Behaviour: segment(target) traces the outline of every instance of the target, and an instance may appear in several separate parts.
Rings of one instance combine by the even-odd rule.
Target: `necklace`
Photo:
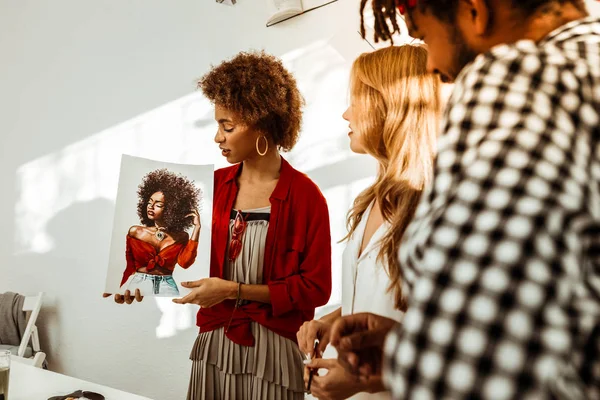
[[[167,229],[163,227],[157,227],[157,229],[154,235],[158,241],[163,241],[166,236],[165,232],[163,232]]]

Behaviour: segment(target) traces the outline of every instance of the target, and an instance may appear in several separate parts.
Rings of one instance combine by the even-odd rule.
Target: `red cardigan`
[[[234,311],[234,301],[229,300],[209,308],[201,308],[196,319],[201,333],[229,326],[226,336],[235,343],[247,346],[254,346],[254,340],[249,324],[254,321],[283,336],[296,342],[296,334],[303,322],[313,319],[315,308],[327,303],[331,293],[331,241],[328,209],[325,199],[316,185],[305,175],[296,170],[282,158],[279,180],[270,198],[271,214],[266,240],[263,274],[263,284],[269,285],[271,304],[250,302]],[[234,205],[238,190],[236,179],[242,164],[215,171],[210,276],[224,278],[224,265],[229,237],[230,213]]]

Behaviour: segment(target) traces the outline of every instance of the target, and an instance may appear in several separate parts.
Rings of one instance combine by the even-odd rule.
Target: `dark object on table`
[[[79,390],[77,391],[72,393],[64,396],[57,396],[49,398],[48,400],[65,400],[71,398],[80,398],[84,397],[91,400],[105,400],[104,396],[97,393]]]

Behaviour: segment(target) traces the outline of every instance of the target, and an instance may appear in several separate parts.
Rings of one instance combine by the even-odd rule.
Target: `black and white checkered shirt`
[[[487,399],[600,398],[600,19],[588,18],[561,27],[539,43],[528,41],[498,46],[479,57],[461,72],[445,115],[444,132],[440,139],[433,186],[426,191],[402,244],[399,256],[410,291],[410,306],[401,328],[389,335],[385,347],[384,378],[395,398],[426,399],[458,398]]]

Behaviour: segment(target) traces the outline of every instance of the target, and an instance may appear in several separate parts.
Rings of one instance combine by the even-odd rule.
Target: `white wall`
[[[357,0],[345,0],[271,28],[265,28],[265,7],[261,0],[239,0],[234,8],[207,0],[180,0],[172,3],[159,0],[103,1],[76,0],[30,1],[0,0],[0,177],[2,185],[0,209],[4,211],[0,233],[0,291],[10,290],[25,293],[44,291],[47,295],[40,321],[42,340],[52,370],[162,400],[181,399],[185,396],[189,371],[188,355],[196,335],[193,307],[183,308],[150,299],[126,308],[101,298],[107,260],[120,154],[124,153],[175,162],[224,164],[212,139],[215,129],[211,107],[194,89],[194,81],[212,64],[245,49],[263,49],[281,56],[297,76],[308,103],[302,140],[289,158],[300,169],[309,173],[323,189],[331,202],[334,240],[343,237],[344,217],[350,201],[374,170],[368,159],[351,157],[347,148],[347,123],[340,118],[346,104],[348,63],[326,43],[335,34],[334,42],[352,43],[341,52],[351,60],[362,47],[358,35]],[[341,250],[339,244],[334,251],[337,277]],[[340,300],[338,283],[332,301]]]
[[[585,2],[591,15],[598,16],[600,16],[600,1],[598,0],[585,0]]]

